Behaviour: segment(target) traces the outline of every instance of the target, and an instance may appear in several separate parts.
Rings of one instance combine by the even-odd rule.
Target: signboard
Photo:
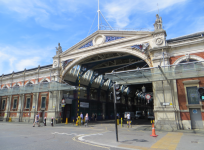
[[[32,107],[35,108],[35,106]]]
[[[171,104],[169,103],[162,103],[163,106],[169,106]]]
[[[193,109],[192,112],[195,114],[197,114],[197,109]]]
[[[200,97],[202,98],[202,101],[204,101],[204,96]]]
[[[61,104],[61,107],[65,107],[65,104]]]
[[[80,102],[80,107],[85,108],[89,108],[89,103],[84,102]]]

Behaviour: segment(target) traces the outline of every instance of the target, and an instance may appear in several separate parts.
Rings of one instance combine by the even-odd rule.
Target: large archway
[[[115,50],[104,53],[100,52],[91,54],[93,55],[85,55],[81,57],[76,59],[66,66],[62,73],[63,79],[65,81],[72,85],[83,87],[86,89],[80,90],[80,95],[77,90],[67,94],[69,95],[69,99],[72,98],[72,114],[77,114],[77,111],[73,111],[78,109],[78,112],[87,113],[91,116],[96,113],[99,119],[113,119],[113,99],[111,96],[112,89],[111,88],[111,82],[107,79],[103,79],[103,74],[111,72],[113,70],[119,71],[123,70],[128,70],[140,68],[147,68],[151,66],[151,64],[146,54],[144,54],[136,50],[131,50],[119,52]],[[134,112],[135,115],[137,110],[140,114],[144,115],[142,119],[146,119],[147,123],[147,116],[148,112],[153,113],[153,97],[148,104],[145,98],[145,93],[153,95],[152,91],[152,83],[148,83],[146,84],[139,84],[123,87],[125,86],[121,85],[121,99],[119,104],[117,104],[118,112],[122,118],[127,110],[128,111]],[[80,102],[84,103],[88,103],[90,107],[89,108],[81,108]],[[97,77],[93,78],[95,82],[91,82],[93,75],[97,71]],[[142,92],[142,87],[146,88],[146,92]],[[66,95],[66,91],[62,94],[66,96]],[[79,76],[81,77],[79,83]]]

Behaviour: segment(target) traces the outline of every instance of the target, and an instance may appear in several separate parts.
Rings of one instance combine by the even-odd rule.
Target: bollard
[[[53,126],[53,118],[52,116],[51,123],[52,128]]]
[[[78,126],[78,119],[77,117],[76,126]]]
[[[66,123],[64,124],[68,124],[68,118],[66,118]]]
[[[117,125],[119,125],[119,119],[117,119]]]
[[[123,127],[123,123],[122,125],[123,121],[121,117],[121,127]]]
[[[10,123],[12,119],[10,118],[12,117],[9,117],[9,121]]]
[[[44,126],[46,126],[46,117],[44,117]]]
[[[58,120],[56,117],[56,125],[58,121]]]
[[[61,118],[61,124],[63,119],[64,118]]]
[[[81,125],[81,117],[79,116],[78,115],[79,125]]]
[[[74,118],[73,120],[73,127],[74,125]]]

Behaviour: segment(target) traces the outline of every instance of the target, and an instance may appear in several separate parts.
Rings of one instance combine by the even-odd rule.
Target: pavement
[[[37,145],[36,149],[55,149],[55,147],[61,143],[60,149],[68,148],[65,142],[69,143],[69,149],[108,149],[112,150],[119,149],[149,150],[190,150],[194,149],[199,150],[204,150],[204,129],[196,130],[179,130],[174,132],[164,131],[159,130],[155,129],[157,137],[150,136],[152,133],[151,127],[152,128],[151,124],[146,123],[142,124],[134,124],[129,129],[125,123],[122,128],[122,126],[118,124],[118,142],[116,142],[116,135],[114,122],[113,120],[104,121],[90,122],[87,127],[83,126],[84,125],[78,126],[72,123],[64,124],[55,124],[52,128],[49,123],[45,126],[37,127],[33,128],[32,124],[20,123],[16,123],[0,122],[0,146],[5,145],[4,141],[9,137],[6,135],[11,135],[10,139],[13,138],[13,142],[16,143],[15,140],[17,136],[21,143],[25,138],[21,139],[21,134],[26,135],[29,131],[29,135],[25,136],[30,138],[29,142],[38,141],[38,137],[49,145],[54,145],[47,147],[40,146],[39,148]],[[19,149],[16,147],[8,147],[8,145],[3,148],[6,149]],[[43,134],[41,135],[33,131],[42,131]],[[34,138],[36,133],[37,140]]]

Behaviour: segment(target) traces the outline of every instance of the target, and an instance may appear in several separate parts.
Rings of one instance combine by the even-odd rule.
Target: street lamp
[[[146,88],[143,84],[142,91],[144,94],[146,92]]]

